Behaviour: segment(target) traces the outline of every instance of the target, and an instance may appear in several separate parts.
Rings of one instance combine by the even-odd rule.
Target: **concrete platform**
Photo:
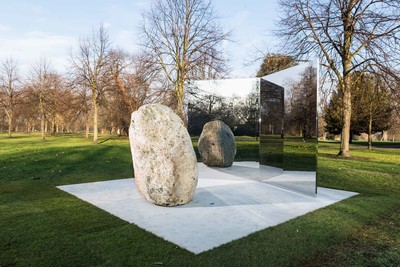
[[[255,232],[278,224],[358,194],[356,193],[318,187],[318,195],[313,196],[301,194],[268,184],[258,180],[258,163],[252,162],[237,162],[229,169],[209,168],[199,162],[199,181],[193,201],[183,206],[173,207],[160,207],[147,202],[138,192],[133,178],[81,184],[58,186],[58,188],[94,205],[126,221],[134,224],[196,254],[206,251]],[[291,175],[287,171],[285,175]]]

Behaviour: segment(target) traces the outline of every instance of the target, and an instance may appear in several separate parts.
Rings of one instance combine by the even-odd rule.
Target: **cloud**
[[[10,31],[11,28],[10,27],[6,25],[0,24],[0,32],[6,32]]]
[[[54,68],[60,72],[64,72],[68,57],[67,48],[76,43],[76,39],[68,36],[39,31],[32,31],[21,36],[0,36],[0,59],[11,57],[15,58],[19,63],[21,71],[25,74],[28,74],[31,65],[41,57],[44,56],[50,60]]]

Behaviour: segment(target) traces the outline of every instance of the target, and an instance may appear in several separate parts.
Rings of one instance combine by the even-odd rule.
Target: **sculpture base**
[[[255,232],[284,222],[312,211],[332,204],[355,195],[358,193],[322,188],[318,188],[318,194],[313,196],[298,193],[258,181],[259,171],[257,162],[235,162],[228,172],[226,168],[210,168],[199,162],[199,182],[193,200],[184,206],[170,207],[162,207],[149,203],[140,195],[135,187],[134,178],[81,184],[58,186],[58,188],[92,204],[124,220],[134,224],[196,254],[206,251]]]

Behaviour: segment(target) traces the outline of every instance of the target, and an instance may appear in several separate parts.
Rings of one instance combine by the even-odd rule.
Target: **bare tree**
[[[75,114],[74,119],[76,121],[83,121],[85,130],[85,135],[86,139],[89,139],[90,129],[90,120],[91,110],[93,110],[92,106],[93,102],[91,99],[90,95],[88,95],[88,91],[84,88],[78,86],[74,92],[75,92],[75,97],[72,104],[72,108]]]
[[[0,102],[7,116],[8,120],[8,137],[11,138],[12,136],[14,115],[16,103],[18,95],[18,90],[19,76],[17,67],[17,63],[11,58],[1,61],[0,70]]]
[[[221,79],[227,77],[229,74],[229,68],[227,62],[227,60],[223,57],[222,53],[215,48],[212,48],[203,56],[202,61],[197,63],[190,71],[188,75],[189,79],[208,80]]]
[[[88,89],[91,94],[93,106],[93,142],[98,143],[98,122],[99,106],[105,90],[110,80],[109,70],[108,66],[109,54],[111,43],[107,31],[102,24],[97,30],[93,30],[92,36],[79,39],[77,52],[70,50],[70,59],[71,69],[75,82]]]
[[[293,84],[290,88],[290,95],[288,98],[288,104],[287,111],[285,115],[285,132],[291,135],[296,135],[302,133],[306,133],[310,136],[317,136],[316,130],[315,119],[317,104],[316,90],[311,89],[317,87],[317,71],[315,67],[310,66],[305,69],[303,73],[301,73],[301,80]]]
[[[58,130],[59,126],[64,124],[65,121],[69,120],[70,115],[71,103],[73,99],[72,93],[66,89],[64,77],[56,73],[49,73],[49,80],[47,92],[48,101],[47,106],[48,120],[51,124],[50,130],[53,136]]]
[[[130,122],[130,114],[144,104],[154,102],[160,102],[165,95],[165,91],[159,88],[159,77],[157,67],[148,60],[145,54],[139,54],[132,57],[123,50],[120,49],[111,51],[109,65],[112,78],[112,82],[110,87],[107,91],[107,113],[104,117],[112,124],[111,131],[115,128],[120,129],[119,134],[123,129],[127,134]]]
[[[277,32],[284,40],[288,52],[296,57],[317,56],[321,58],[322,64],[337,81],[342,94],[343,114],[343,125],[339,155],[346,157],[350,156],[349,145],[351,110],[351,93],[352,83],[351,74],[361,70],[370,70],[374,72],[378,69],[395,74],[390,71],[399,64],[398,52],[400,48],[400,2],[396,0],[388,0],[382,1],[372,0],[279,0],[283,11],[282,18],[278,25],[281,29]]]
[[[397,133],[397,136],[400,136],[400,115],[399,117],[400,111],[400,84],[398,81],[395,86],[392,86],[396,89],[392,91],[390,97],[393,110],[391,122],[390,133],[392,135],[392,141],[394,141]],[[387,137],[389,133],[386,133],[386,139]],[[385,133],[383,133],[383,137],[385,137]]]
[[[37,121],[40,120],[40,116],[38,115],[37,100],[37,95],[32,85],[32,81],[28,81],[22,84],[20,92],[21,95],[17,111],[22,121],[26,133],[30,134],[32,131]]]
[[[121,49],[115,49],[110,52],[110,59],[109,63],[110,73],[112,76],[114,88],[118,90],[115,90],[122,96],[122,100],[130,112],[134,111],[133,103],[132,103],[127,91],[126,85],[123,81],[123,76],[125,73],[125,71],[132,63],[129,56],[126,52]]]
[[[139,28],[141,34],[140,43],[144,48],[145,52],[149,55],[148,59],[152,60],[157,65],[173,88],[176,100],[176,111],[183,118],[184,86],[186,81],[197,77],[192,77],[192,75],[201,74],[204,76],[205,71],[211,73],[214,67],[220,67],[222,62],[224,62],[222,47],[223,42],[228,39],[229,33],[224,32],[219,25],[212,5],[209,0],[155,0],[151,8],[148,12],[143,13],[143,20]],[[208,68],[204,68],[204,64],[207,64]]]
[[[50,62],[46,58],[42,58],[34,64],[32,68],[31,86],[33,91],[36,98],[37,103],[39,111],[41,124],[41,138],[44,142],[45,140],[46,124],[48,112],[47,112],[49,101],[49,91],[51,84],[51,71]]]

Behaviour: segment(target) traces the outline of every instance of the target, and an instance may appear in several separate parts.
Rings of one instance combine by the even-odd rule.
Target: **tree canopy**
[[[148,55],[147,59],[157,66],[168,82],[168,85],[173,88],[176,102],[176,110],[178,114],[182,116],[183,108],[184,90],[185,82],[191,79],[198,79],[215,78],[226,71],[224,54],[222,48],[223,42],[227,40],[230,34],[229,32],[225,32],[219,24],[218,19],[212,5],[211,1],[207,0],[155,0],[150,10],[143,13],[143,20],[139,27],[141,35],[140,43],[144,51]]]
[[[352,107],[352,82],[351,75],[358,71],[367,70],[374,72],[383,71],[395,77],[400,61],[398,51],[400,51],[400,2],[396,0],[381,1],[371,0],[279,0],[282,11],[282,18],[278,23],[278,34],[283,40],[283,46],[286,51],[297,58],[314,57],[319,57],[326,71],[330,73],[331,78],[337,81],[341,97],[342,112],[341,116],[343,123],[341,135],[342,137],[339,155],[346,157],[350,156],[349,143]]]
[[[270,53],[265,56],[256,76],[261,77],[293,66],[296,65],[295,60],[292,56],[288,55]]]
[[[369,133],[369,142],[372,133],[383,131],[389,129],[392,112],[391,102],[388,88],[384,84],[378,75],[364,74],[357,74],[352,77],[356,80],[353,82],[352,95],[352,104],[353,110],[351,120],[350,139],[352,134]],[[333,92],[330,103],[325,107],[324,114],[324,118],[327,124],[325,128],[330,134],[340,134],[343,126],[342,111],[341,93],[340,90]]]

